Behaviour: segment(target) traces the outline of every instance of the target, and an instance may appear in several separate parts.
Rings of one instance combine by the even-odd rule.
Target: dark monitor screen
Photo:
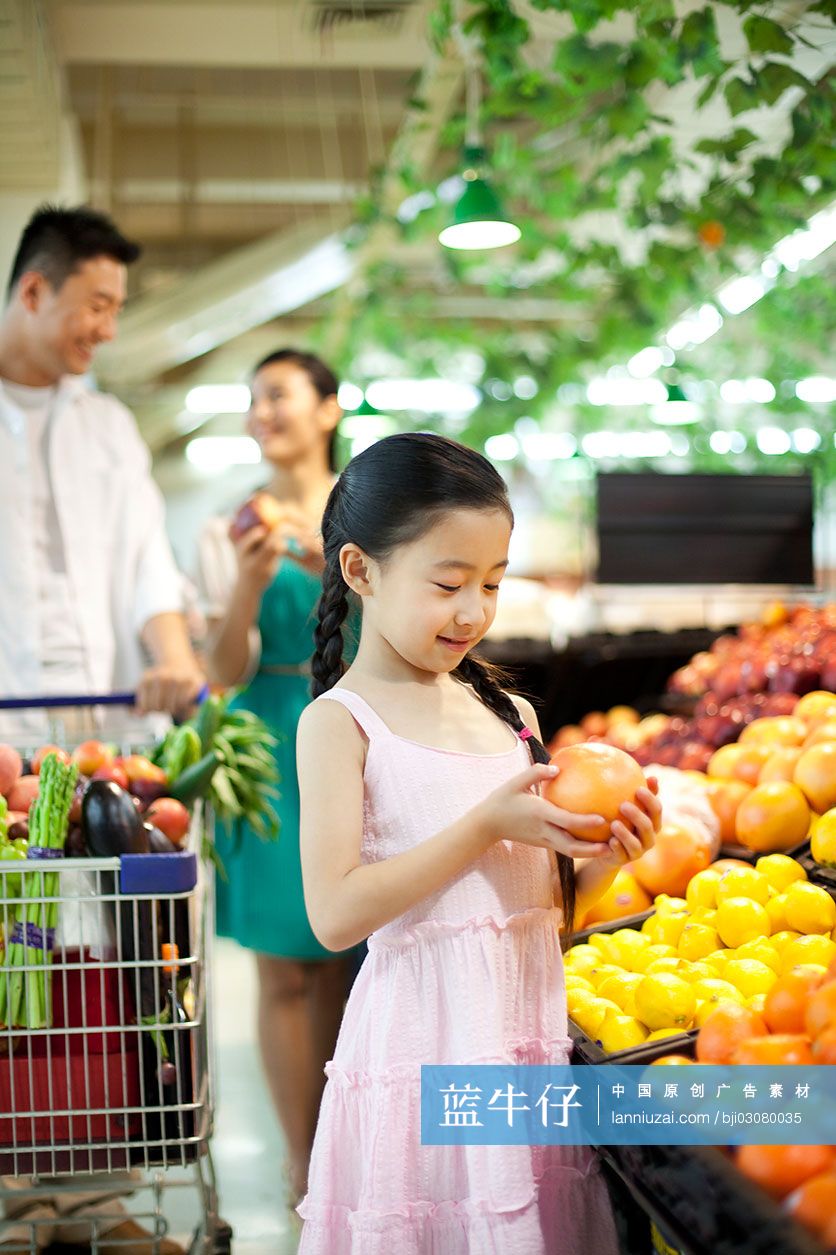
[[[811,475],[669,475],[653,473],[612,473],[597,476],[598,581],[602,583],[732,583],[812,585],[814,581],[812,542],[813,492]]]

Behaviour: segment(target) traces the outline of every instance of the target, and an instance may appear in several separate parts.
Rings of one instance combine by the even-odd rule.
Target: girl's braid
[[[456,669],[455,675],[469,684],[483,703],[519,733],[526,727],[516,705],[504,691],[488,666],[477,658],[470,655],[465,657]],[[557,869],[562,893],[565,934],[567,938],[571,935],[574,925],[575,901],[575,873],[573,860],[556,852]],[[548,763],[551,759],[544,745],[532,734],[526,738],[534,762]]]
[[[342,627],[348,613],[347,585],[343,579],[338,557],[336,553],[327,564],[323,577],[323,587],[317,610],[317,623],[314,634],[315,648],[311,663],[312,677],[311,693],[314,698],[331,689],[338,681],[344,672],[343,653],[344,647]]]

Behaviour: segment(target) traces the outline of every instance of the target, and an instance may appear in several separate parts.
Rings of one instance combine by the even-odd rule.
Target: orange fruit
[[[828,1171],[834,1163],[834,1152],[830,1146],[815,1146],[772,1145],[768,1146],[745,1145],[740,1147],[735,1160],[738,1170],[776,1199],[782,1199],[812,1177]]]
[[[709,780],[708,798],[711,806],[720,823],[720,843],[730,843],[735,841],[735,820],[738,807],[750,790],[750,786],[738,779]]]
[[[793,716],[775,716],[756,719],[744,728],[739,737],[739,744],[753,743],[792,747],[800,746],[810,732],[804,721]]]
[[[741,868],[750,869],[752,865],[744,860],[732,858],[724,858],[717,860],[711,864],[712,870],[719,872],[721,875],[733,868]]]
[[[812,1065],[814,1061],[811,1050],[809,1037],[804,1034],[773,1034],[745,1039],[737,1045],[729,1062],[736,1065],[766,1066],[777,1065],[790,1065],[801,1066]]]
[[[810,996],[820,987],[822,977],[818,974],[800,967],[781,975],[766,995],[763,1017],[770,1031],[774,1033],[791,1034],[801,1034],[805,1032],[805,1013]]]
[[[736,818],[736,832],[738,841],[749,848],[762,853],[786,850],[805,840],[810,822],[810,811],[804,794],[797,785],[783,781],[758,784],[740,804]]]
[[[711,757],[708,764],[707,773],[710,777],[721,779],[737,779],[752,785],[756,783],[761,767],[770,756],[774,747],[770,745],[757,743],[743,744],[738,743],[721,746]]]
[[[809,732],[803,743],[802,748],[805,750],[816,744],[836,741],[836,714],[834,716],[819,724]]]
[[[694,1065],[694,1060],[686,1056],[678,1054],[666,1055],[652,1061],[651,1066],[661,1065],[664,1066],[669,1066]]]
[[[751,1009],[732,1003],[722,1003],[702,1025],[696,1041],[696,1055],[698,1062],[706,1064],[729,1064],[736,1047],[743,1041],[767,1034],[768,1029],[761,1015]]]
[[[795,766],[803,751],[800,747],[787,747],[783,746],[774,750],[761,769],[758,780],[759,784],[777,781],[792,781]]]
[[[803,720],[810,728],[828,719],[836,718],[836,694],[822,690],[817,690],[806,694],[800,698],[794,709],[794,716]]]
[[[804,1030],[811,1038],[815,1039],[829,1028],[836,1026],[836,981],[826,981],[817,990],[812,993],[806,1007],[804,1019]]]
[[[813,1041],[812,1050],[814,1062],[821,1065],[836,1065],[836,1024],[826,1029]]]
[[[558,776],[546,784],[544,794],[549,801],[572,814],[601,815],[604,821],[593,830],[573,833],[579,838],[591,842],[606,841],[610,836],[610,825],[619,815],[620,806],[625,802],[633,802],[637,789],[646,785],[644,774],[634,759],[624,751],[603,743],[589,743],[562,747],[550,761],[560,769]]]
[[[799,1223],[817,1235],[823,1235],[832,1217],[836,1216],[836,1171],[828,1171],[811,1177],[785,1198],[783,1205],[785,1210]]]
[[[710,839],[704,831],[696,831],[676,823],[663,823],[655,838],[655,844],[631,865],[631,870],[640,884],[653,896],[664,893],[681,897],[686,891],[690,879],[709,865],[712,851]]]
[[[651,898],[638,882],[633,874],[622,867],[617,873],[612,883],[603,895],[591,906],[586,914],[584,926],[611,921],[648,910],[652,905]]]
[[[794,782],[802,791],[813,809],[822,814],[836,805],[836,742],[823,742],[805,750],[799,759],[794,772]]]

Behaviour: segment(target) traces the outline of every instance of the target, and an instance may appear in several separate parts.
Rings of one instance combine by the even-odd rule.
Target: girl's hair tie
[[[525,741],[533,736],[534,734],[532,730],[525,725],[518,733],[519,738],[523,741]]]

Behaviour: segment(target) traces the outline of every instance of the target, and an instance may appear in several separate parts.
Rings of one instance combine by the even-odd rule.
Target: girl
[[[315,356],[285,348],[267,357],[255,368],[247,430],[257,441],[272,473],[267,489],[283,507],[277,528],[254,527],[232,546],[228,519],[211,520],[201,545],[201,573],[211,616],[208,664],[211,678],[224,686],[249,682],[233,703],[254,711],[267,721],[279,742],[275,751],[280,773],[280,839],[265,843],[242,822],[231,834],[218,833],[218,847],[230,879],[218,882],[218,930],[255,951],[259,983],[258,1036],[267,1079],[288,1146],[288,1200],[295,1206],[305,1189],[308,1163],[323,1085],[323,1066],[333,1053],[347,985],[347,959],[337,958],[314,937],[304,908],[298,840],[299,805],[295,764],[296,723],[309,698],[309,662],[313,649],[313,616],[321,591],[320,577],[324,563],[319,535],[323,507],[335,480],[333,450],[340,413],[336,379],[328,367]]]
[[[297,749],[302,808],[301,844],[305,896],[313,929],[326,947],[340,950],[369,935],[369,952],[350,996],[324,1096],[311,1164],[309,1192],[298,1210],[305,1221],[299,1255],[610,1255],[618,1249],[605,1185],[587,1148],[422,1146],[420,1142],[420,1064],[425,1063],[566,1063],[570,1052],[558,923],[571,931],[573,914],[601,896],[619,866],[652,845],[660,808],[652,790],[640,790],[639,805],[626,804],[609,842],[591,845],[564,831],[569,816],[537,795],[536,786],[554,774],[536,734],[536,718],[529,702],[508,696],[471,652],[492,624],[513,522],[503,480],[483,456],[443,438],[425,434],[390,436],[354,459],[333,488],[323,519],[325,567],[313,666],[315,700],[301,716]],[[361,599],[362,627],[356,661],[343,671],[341,630],[352,592]],[[598,817],[571,818],[574,828],[594,826]]]

